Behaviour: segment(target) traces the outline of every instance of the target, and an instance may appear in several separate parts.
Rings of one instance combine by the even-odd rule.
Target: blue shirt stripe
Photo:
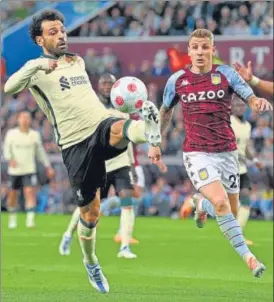
[[[227,65],[221,65],[216,68],[216,72],[217,71],[221,73],[225,76],[229,84],[229,85],[232,89],[242,100],[247,101],[251,95],[255,95],[252,89],[236,71],[231,67]]]
[[[176,82],[180,76],[184,74],[186,72],[183,70],[179,70],[181,71],[178,71],[169,77],[169,78],[166,84],[163,95],[163,104],[165,108],[170,109],[175,106],[177,102],[176,97]]]

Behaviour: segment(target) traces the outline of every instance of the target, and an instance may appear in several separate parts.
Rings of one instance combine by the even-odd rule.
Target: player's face
[[[189,41],[188,54],[191,59],[193,67],[198,69],[202,71],[208,71],[211,69],[212,65],[213,55],[214,55],[216,50],[214,45],[213,45],[211,40],[208,38],[198,38],[194,37]]]
[[[113,82],[108,80],[109,81],[105,80],[104,80],[99,82],[99,88],[98,86],[99,92],[100,94],[107,98],[111,97],[110,96],[111,89],[113,85]]]
[[[18,124],[20,128],[28,129],[30,127],[31,123],[31,118],[29,113],[25,112],[20,114],[18,120]]]
[[[67,37],[66,30],[64,26],[61,21],[57,20],[55,21],[43,21],[41,26],[42,28],[42,35],[41,37],[37,37],[37,42],[43,49],[46,54],[52,55],[59,56],[63,54],[67,51]]]

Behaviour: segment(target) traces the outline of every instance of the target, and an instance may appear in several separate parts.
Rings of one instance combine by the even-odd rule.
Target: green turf
[[[137,218],[135,235],[140,241],[139,245],[133,247],[133,251],[137,253],[139,259],[131,260],[117,259],[116,255],[118,247],[112,240],[112,236],[118,225],[118,218],[102,218],[98,230],[97,251],[101,264],[110,284],[111,292],[106,295],[100,295],[89,284],[82,263],[80,250],[75,236],[72,247],[72,254],[66,258],[58,255],[58,246],[60,237],[69,219],[69,216],[37,216],[37,228],[33,230],[26,229],[24,225],[25,216],[19,216],[19,228],[15,230],[7,230],[7,215],[2,215],[2,302],[39,302],[43,301],[58,302],[114,301],[121,302],[139,301],[160,302],[168,301],[211,302],[237,301],[242,302],[268,302],[273,301],[272,291],[273,277],[273,257],[272,222],[250,222],[246,230],[246,235],[257,243],[252,250],[264,261],[268,269],[262,279],[255,279],[238,256],[234,252],[217,227],[214,221],[209,221],[204,229],[197,229],[192,220],[183,221],[158,218]]]

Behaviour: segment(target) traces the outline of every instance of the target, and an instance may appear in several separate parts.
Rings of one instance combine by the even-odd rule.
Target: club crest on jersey
[[[199,177],[201,180],[205,180],[208,179],[209,175],[208,176],[208,172],[206,168],[202,168],[204,169],[200,169],[198,172]]]
[[[221,83],[221,75],[219,74],[211,74],[211,82],[213,85],[217,85]]]

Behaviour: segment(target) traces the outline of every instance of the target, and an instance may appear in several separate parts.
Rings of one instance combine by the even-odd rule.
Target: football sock
[[[201,209],[198,209],[209,214],[210,216],[215,217],[216,217],[215,212],[215,210],[211,202],[208,200],[204,198],[203,198],[200,204]]]
[[[76,208],[73,213],[69,224],[67,229],[66,232],[67,235],[72,236],[76,229],[77,229],[77,225],[79,221],[80,217],[80,211],[79,207],[76,207]]]
[[[34,223],[35,216],[35,212],[36,208],[34,207],[30,207],[32,208],[27,208],[26,210],[27,214],[26,219],[26,224],[29,225],[33,225]]]
[[[224,235],[228,240],[232,246],[235,251],[244,259],[245,259],[252,254],[246,244],[245,241],[244,237],[242,233],[242,230],[238,222],[232,213],[230,213],[223,216],[216,216],[217,224],[218,222],[219,227]]]
[[[123,136],[128,140],[134,143],[138,144],[142,143],[146,143],[147,141],[145,134],[145,122],[143,121],[136,121],[128,119],[124,124],[123,131]]]
[[[238,212],[237,219],[242,229],[245,227],[248,221],[250,214],[250,209],[249,207],[241,206],[240,205]]]
[[[133,202],[131,197],[124,197],[126,198],[121,198],[121,208],[120,225],[121,245],[121,249],[128,245],[132,235],[134,223],[134,212],[133,208],[132,203]]]
[[[7,209],[9,214],[8,213],[9,226],[10,224],[17,225],[17,209],[16,207],[12,208],[14,207],[8,207]]]
[[[88,223],[86,222],[80,217],[77,228],[78,236],[81,250],[82,250],[83,255],[84,259],[84,263],[87,264],[93,265],[98,263],[98,260],[95,253],[96,237],[96,226],[97,222],[93,223]]]

